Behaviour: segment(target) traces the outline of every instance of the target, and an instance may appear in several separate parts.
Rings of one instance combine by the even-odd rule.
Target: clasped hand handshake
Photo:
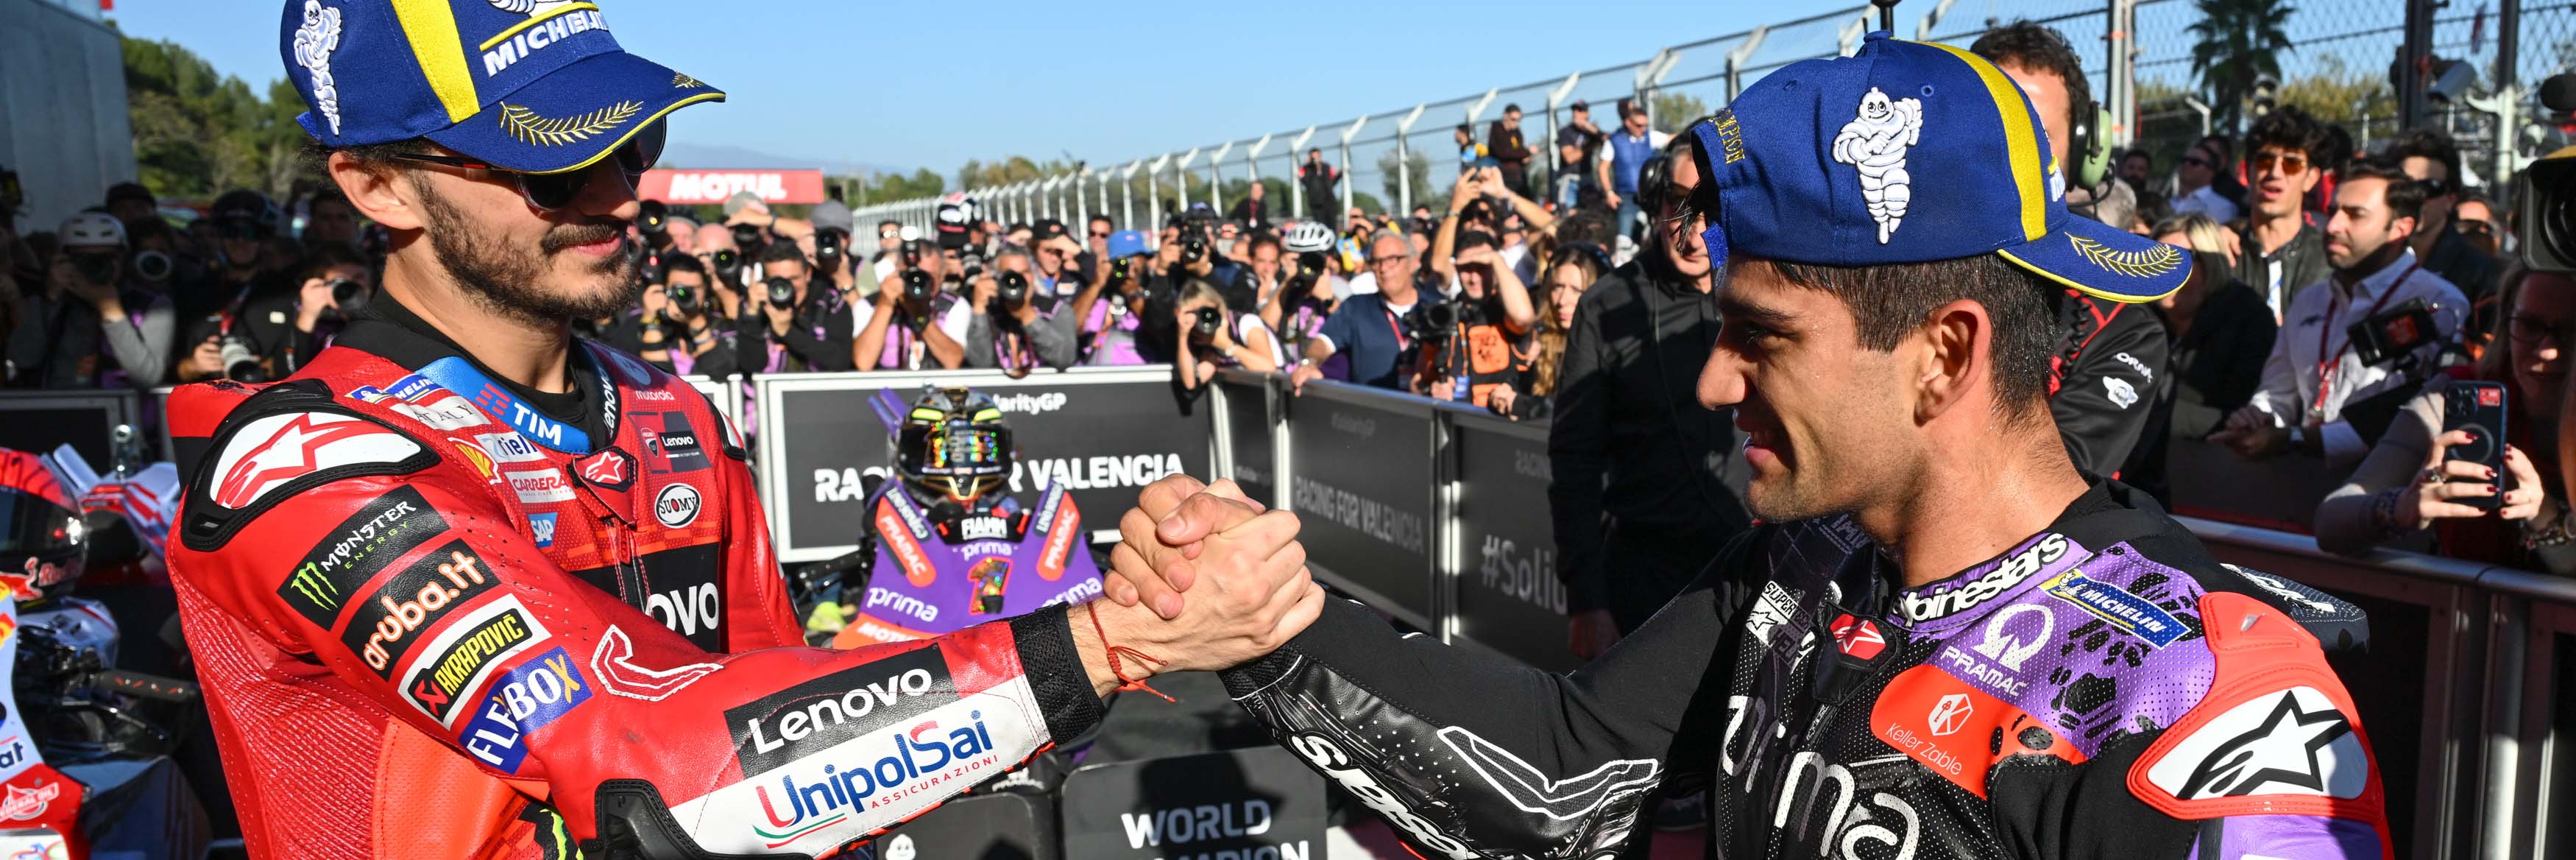
[[[1294,513],[1267,510],[1229,479],[1210,485],[1186,476],[1171,476],[1147,486],[1118,523],[1123,541],[1113,549],[1111,569],[1104,574],[1104,598],[1072,613],[1073,636],[1095,688],[1101,694],[1159,672],[1224,669],[1252,660],[1279,648],[1319,617],[1326,596],[1309,575]]]

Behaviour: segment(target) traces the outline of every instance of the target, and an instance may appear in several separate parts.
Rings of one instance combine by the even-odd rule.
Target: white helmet
[[[62,224],[58,234],[61,245],[67,248],[124,248],[127,242],[125,228],[117,218],[104,212],[84,211],[67,218]]]
[[[1285,231],[1282,241],[1283,248],[1290,253],[1319,252],[1331,250],[1337,237],[1330,227],[1315,221],[1298,221]]]

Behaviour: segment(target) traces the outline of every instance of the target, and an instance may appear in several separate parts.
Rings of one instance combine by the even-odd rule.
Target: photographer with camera
[[[78,389],[124,386],[147,390],[160,384],[167,371],[174,320],[168,297],[131,286],[124,226],[102,210],[79,212],[64,221],[56,237],[60,244],[41,288],[20,296],[16,324],[6,346],[10,386],[23,388]]]
[[[1295,269],[1275,291],[1266,287],[1259,313],[1265,325],[1280,336],[1284,346],[1292,353],[1302,351],[1304,342],[1320,329],[1342,297],[1349,294],[1350,285],[1335,272],[1336,237],[1327,225],[1309,220],[1290,225],[1279,245],[1293,257]]]
[[[647,272],[648,284],[643,294],[639,357],[678,375],[706,375],[720,378],[738,372],[740,332],[718,324],[716,301],[710,289],[711,278],[700,261],[692,256],[668,257],[659,273]]]
[[[376,273],[363,256],[345,244],[328,243],[315,246],[295,269],[296,293],[251,300],[240,316],[260,320],[283,318],[292,321],[290,325],[235,330],[251,354],[256,356],[266,378],[274,379],[293,373],[330,343],[351,317],[373,296]]]
[[[854,364],[860,369],[922,370],[964,367],[965,346],[973,311],[959,293],[941,288],[943,283],[959,281],[963,275],[949,269],[952,249],[932,250],[922,240],[904,241],[897,255],[903,267],[897,281],[880,287],[873,301],[857,306],[859,332],[851,347]]]
[[[811,290],[813,270],[802,252],[792,241],[766,244],[759,257],[759,278],[748,301],[758,307],[737,317],[738,365],[756,372],[843,371],[852,369],[854,312],[839,290],[826,287]]]
[[[2457,288],[2425,267],[2408,245],[2428,190],[2387,159],[2368,159],[2348,165],[2336,190],[2324,246],[2333,274],[2321,284],[2294,294],[2264,369],[2263,381],[2252,402],[2229,418],[2224,428],[2210,437],[2251,461],[2292,453],[2340,464],[2354,463],[2375,444],[2405,401],[2432,375],[2445,349],[2454,347],[2467,304]]]
[[[1173,318],[1183,334],[1174,364],[1176,378],[1184,390],[1197,390],[1214,378],[1219,367],[1237,367],[1263,374],[1275,372],[1282,365],[1285,351],[1257,314],[1233,312],[1220,291],[1203,281],[1191,280],[1180,286]]]
[[[1161,269],[1158,253],[1148,248],[1144,232],[1130,230],[1113,232],[1106,240],[1108,261],[1095,278],[1074,298],[1068,311],[1077,325],[1077,349],[1081,363],[1090,366],[1131,366],[1151,363],[1143,325],[1149,299],[1162,279],[1155,273]],[[1162,250],[1177,259],[1177,245],[1167,244]]]
[[[1029,251],[1007,245],[994,260],[997,273],[977,280],[969,299],[974,309],[964,341],[966,367],[1002,369],[1017,379],[1042,366],[1061,370],[1071,366],[1077,358],[1071,314],[1041,308],[1039,300],[1051,297],[1043,279],[1031,271]],[[1048,241],[1060,252],[1073,241],[1061,234]]]
[[[1408,390],[1421,345],[1415,331],[1409,330],[1406,321],[1422,303],[1439,299],[1425,296],[1412,247],[1401,233],[1386,231],[1377,233],[1370,244],[1370,265],[1378,288],[1373,292],[1356,294],[1347,299],[1304,344],[1302,357],[1290,377],[1292,390],[1300,390],[1305,382],[1327,376],[1323,365],[1337,354],[1347,354],[1337,378],[1346,382],[1396,390]]]
[[[1433,269],[1458,285],[1455,301],[1421,308],[1420,336],[1424,345],[1413,391],[1435,399],[1471,402],[1480,407],[1492,408],[1495,389],[1508,387],[1530,368],[1538,314],[1526,286],[1500,252],[1492,236],[1482,231],[1460,232],[1455,217],[1443,222],[1431,253]]]
[[[720,318],[739,319],[745,315],[743,281],[750,267],[740,248],[736,245],[732,231],[722,225],[711,224],[701,227],[696,233],[694,254],[710,277],[709,286],[716,300],[713,306],[721,309]]]

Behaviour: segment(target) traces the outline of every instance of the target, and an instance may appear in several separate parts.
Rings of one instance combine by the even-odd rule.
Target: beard
[[[625,223],[593,223],[553,224],[534,250],[477,232],[471,219],[422,183],[416,184],[428,223],[428,236],[445,272],[482,308],[530,325],[556,325],[572,319],[593,320],[610,316],[639,299],[643,289],[636,255],[624,252],[607,255],[588,265],[584,273],[598,278],[592,284],[561,288],[547,286],[551,258],[569,248],[617,237],[624,243]]]

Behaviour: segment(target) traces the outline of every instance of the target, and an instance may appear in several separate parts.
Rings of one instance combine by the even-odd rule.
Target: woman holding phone
[[[2566,274],[2516,271],[2504,280],[2505,331],[2475,364],[2437,378],[2409,403],[2350,479],[2319,504],[2314,524],[2320,548],[2355,556],[2377,547],[2428,551],[2449,557],[2576,575],[2576,522],[2572,522],[2560,466],[2559,430],[2568,380],[2569,350],[2576,347],[2576,281]],[[2445,428],[2447,399],[2475,391],[2477,382],[2502,384],[2507,444],[2500,469],[2448,457],[2451,447],[2472,444],[2470,431]]]

